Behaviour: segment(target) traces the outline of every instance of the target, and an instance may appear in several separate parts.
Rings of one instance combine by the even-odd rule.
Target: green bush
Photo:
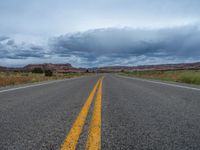
[[[53,74],[54,73],[50,70],[45,70],[45,76],[52,76]]]
[[[34,68],[32,71],[32,73],[44,73],[44,71],[40,68]]]

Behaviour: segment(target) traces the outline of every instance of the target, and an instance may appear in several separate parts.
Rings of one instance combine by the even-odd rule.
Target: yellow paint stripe
[[[101,148],[101,107],[102,103],[101,105],[102,97],[102,85],[103,77],[100,82],[99,88],[98,89],[95,103],[93,113],[92,119],[90,123],[89,132],[87,139],[86,148],[86,150],[100,150]]]
[[[98,86],[100,82],[98,79],[98,81],[94,87],[88,98],[85,103],[84,106],[83,106],[81,111],[76,119],[76,120],[70,130],[62,146],[61,145],[61,150],[75,150],[76,148],[77,143],[84,125],[89,109],[93,100],[93,98],[97,89]]]

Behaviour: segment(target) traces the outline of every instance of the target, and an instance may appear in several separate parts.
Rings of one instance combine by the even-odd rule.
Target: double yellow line
[[[96,99],[93,112],[91,121],[90,123],[88,135],[86,145],[86,150],[100,150],[101,148],[101,112],[102,90],[102,86],[103,76],[102,78],[98,80],[82,108],[82,109],[71,128],[62,146],[61,145],[61,150],[75,150],[81,133],[86,119],[91,105],[95,95],[96,94]],[[97,91],[97,95],[96,92],[96,90]]]

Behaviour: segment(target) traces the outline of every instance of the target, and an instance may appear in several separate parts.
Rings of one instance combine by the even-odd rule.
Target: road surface
[[[186,85],[159,82],[125,77],[109,74],[102,75],[97,75],[47,83],[32,86],[32,85],[20,88],[1,90],[0,93],[0,150],[38,150],[42,149],[46,150],[55,149],[92,149],[119,150],[123,149],[138,150],[196,150],[200,149],[200,88]]]

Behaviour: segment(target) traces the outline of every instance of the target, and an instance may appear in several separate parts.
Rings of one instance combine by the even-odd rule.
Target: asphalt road
[[[12,90],[8,89],[0,92],[0,150],[17,150],[64,149],[63,145],[78,138],[74,144],[77,149],[84,149],[90,145],[94,144],[91,149],[96,149],[117,150],[125,149],[136,150],[200,150],[200,88],[186,85],[175,84],[142,80],[133,78],[129,78],[108,74],[100,81],[101,75],[85,77],[31,86]],[[95,137],[92,141],[90,137]]]

